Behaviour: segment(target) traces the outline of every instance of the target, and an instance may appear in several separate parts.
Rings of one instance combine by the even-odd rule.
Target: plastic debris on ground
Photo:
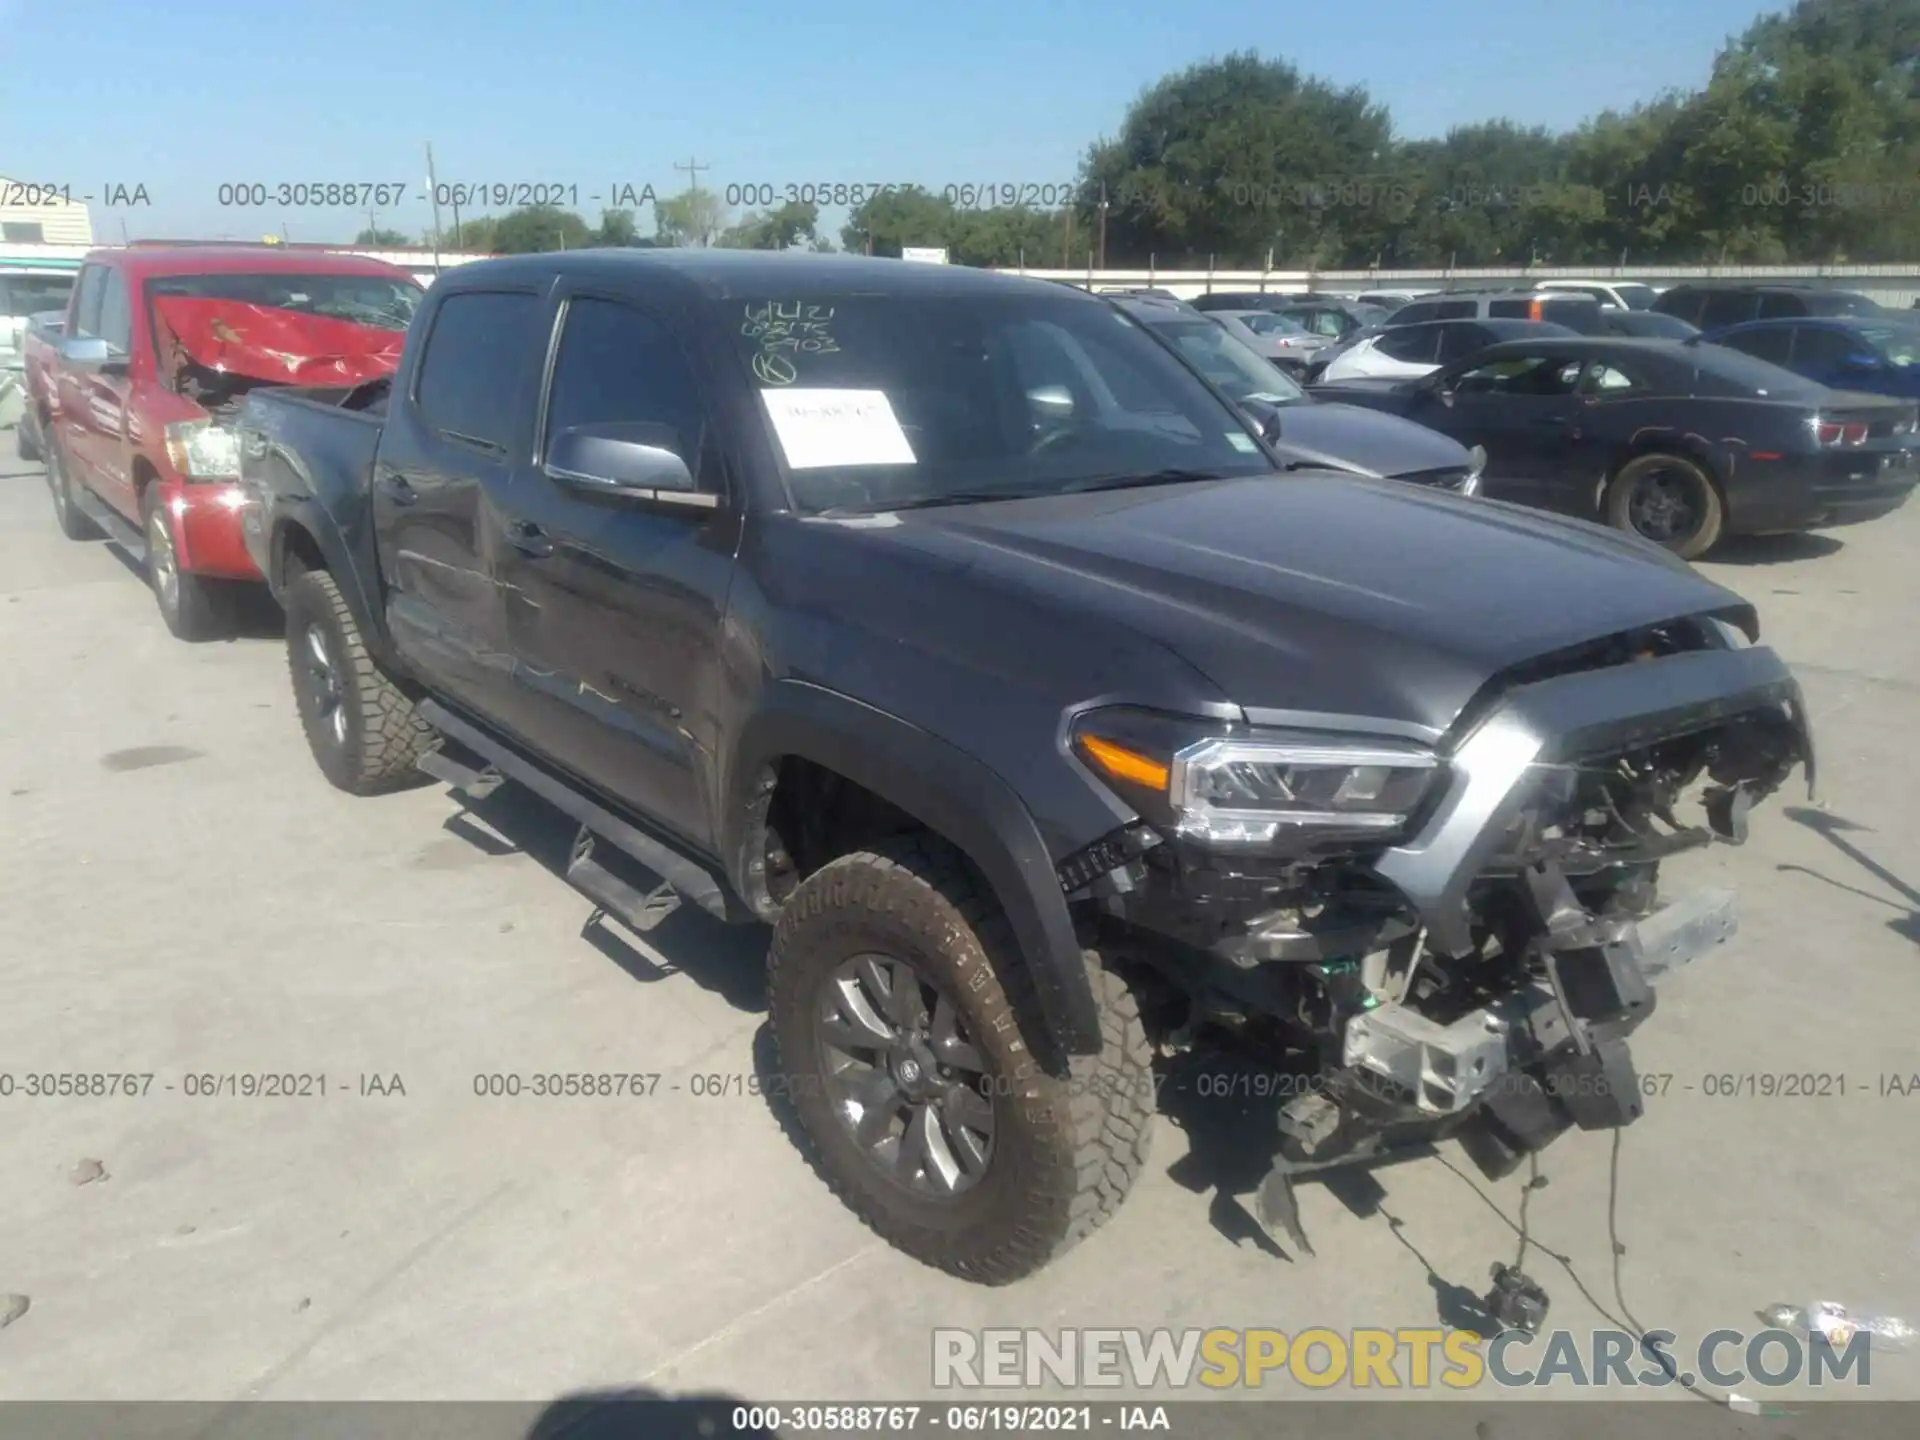
[[[1869,1347],[1875,1351],[1902,1351],[1910,1348],[1920,1333],[1907,1321],[1891,1316],[1854,1315],[1838,1303],[1821,1301],[1804,1306],[1776,1304],[1759,1313],[1760,1318],[1770,1326],[1812,1336],[1817,1333],[1835,1347],[1842,1348],[1858,1334],[1864,1332],[1870,1336]]]

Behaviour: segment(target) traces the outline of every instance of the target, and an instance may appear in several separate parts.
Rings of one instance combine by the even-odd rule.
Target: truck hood
[[[170,375],[177,366],[177,356],[170,353],[165,337],[171,334],[174,350],[209,371],[260,381],[293,385],[354,386],[394,372],[399,360],[405,333],[343,320],[239,301],[163,295],[152,302],[161,327],[161,362]]]
[[[908,511],[869,532],[880,543],[916,546],[943,566],[1025,594],[1030,605],[1070,606],[1158,642],[1208,678],[1225,697],[1244,708],[1369,717],[1436,733],[1445,731],[1487,681],[1517,664],[1619,632],[1708,611],[1730,616],[1751,628],[1753,614],[1743,601],[1656,546],[1587,523],[1393,482],[1314,472]]]
[[[1470,461],[1468,451],[1452,438],[1399,416],[1347,404],[1317,402],[1285,406],[1280,410],[1282,443],[1313,449],[1388,476],[1402,476],[1435,470],[1468,468]]]

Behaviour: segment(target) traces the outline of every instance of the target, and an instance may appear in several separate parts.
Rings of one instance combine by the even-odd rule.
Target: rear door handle
[[[555,549],[554,540],[539,526],[531,522],[515,522],[507,527],[506,536],[510,544],[522,553],[534,558],[542,558],[552,555]]]

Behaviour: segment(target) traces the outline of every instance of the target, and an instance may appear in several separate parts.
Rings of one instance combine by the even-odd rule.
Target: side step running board
[[[143,565],[148,561],[144,533],[90,491],[70,481],[68,485],[69,498],[74,506],[103,531],[107,537]]]
[[[593,858],[594,834],[583,825],[575,840],[566,875],[567,880],[605,911],[613,915],[635,932],[646,933],[673,914],[681,905],[681,895],[664,881],[651,892],[642,892],[619,878]]]
[[[666,887],[727,922],[744,918],[738,906],[729,903],[727,887],[713,871],[664,841],[644,833],[493,736],[448,711],[436,701],[427,698],[417,706],[421,719],[488,761],[488,770],[522,785],[548,801],[590,833],[584,854],[576,841],[575,862],[569,866],[569,877],[592,899],[637,929],[644,929],[624,913],[633,904],[600,881],[600,875],[638,902],[636,914],[644,916],[658,908],[654,899],[618,880],[591,858],[591,839],[604,840],[662,878]],[[449,767],[482,782],[489,771],[474,771],[449,760]],[[577,867],[587,878],[584,884],[574,875]],[[654,924],[665,915],[660,911],[648,924]],[[621,900],[619,904],[608,903],[607,895]]]
[[[506,777],[491,763],[483,769],[476,770],[464,765],[438,750],[421,755],[416,761],[416,768],[450,786],[469,798],[483,799],[505,783]]]

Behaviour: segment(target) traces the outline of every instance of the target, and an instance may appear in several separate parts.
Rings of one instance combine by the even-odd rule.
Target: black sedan
[[[1794,532],[1874,519],[1903,505],[1920,475],[1920,408],[1910,401],[1826,389],[1778,367],[1721,347],[1671,341],[1577,336],[1506,342],[1413,381],[1351,381],[1315,387],[1316,396],[1386,410],[1484,448],[1489,457],[1482,486],[1488,496],[1599,520],[1654,541],[1688,559],[1704,554],[1724,535]]]
[[[1152,332],[1257,421],[1268,441],[1303,465],[1324,465],[1474,494],[1485,458],[1433,429],[1371,409],[1337,403],[1318,403],[1273,363],[1224,328],[1185,306],[1129,296],[1112,296],[1113,302]]]

